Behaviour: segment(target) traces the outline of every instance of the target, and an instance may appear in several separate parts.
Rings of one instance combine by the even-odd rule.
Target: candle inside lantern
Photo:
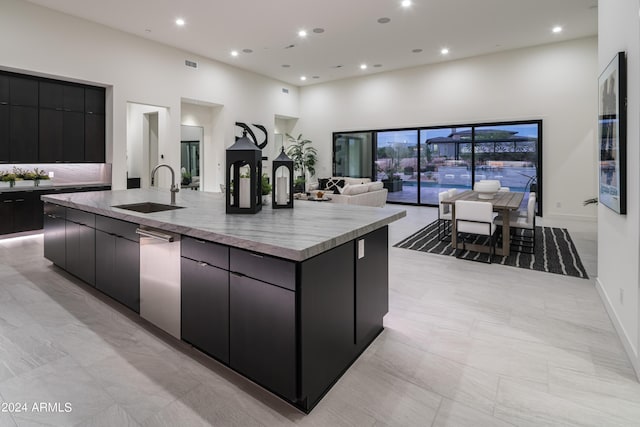
[[[277,177],[276,184],[276,203],[279,205],[286,205],[288,200],[287,189],[287,185],[288,177]]]

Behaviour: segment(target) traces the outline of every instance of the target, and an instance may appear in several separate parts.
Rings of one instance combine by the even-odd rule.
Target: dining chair
[[[443,201],[445,201],[451,197],[449,191],[443,191],[438,194],[439,205],[438,212],[438,237],[440,241],[444,240],[448,237],[450,237],[451,229],[451,223],[452,219],[451,206],[448,204],[444,204]]]
[[[536,198],[535,193],[530,193],[526,211],[521,212],[519,211],[512,212],[509,220],[510,232],[510,246],[513,251],[533,254],[535,251],[535,234],[536,236],[535,214]],[[494,222],[501,229],[504,219],[499,215]],[[506,237],[502,236],[503,240]]]
[[[494,215],[492,203],[488,202],[457,200],[455,204],[456,227],[457,239],[462,242],[462,249],[456,249],[456,257],[460,258],[466,250],[467,241],[473,238],[474,242],[478,236],[483,236],[489,239],[489,248],[490,254],[488,263],[491,263],[491,259],[495,251],[495,233],[497,228],[494,222]]]

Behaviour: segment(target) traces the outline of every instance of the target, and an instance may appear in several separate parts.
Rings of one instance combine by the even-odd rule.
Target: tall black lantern
[[[281,154],[272,162],[273,189],[272,198],[272,206],[274,209],[283,208],[293,208],[293,196],[294,192],[293,187],[293,180],[294,164],[293,160],[286,155],[283,146]]]
[[[261,190],[262,164],[262,152],[246,135],[246,130],[242,136],[230,147],[226,151],[226,213],[254,214],[260,211],[262,207]]]

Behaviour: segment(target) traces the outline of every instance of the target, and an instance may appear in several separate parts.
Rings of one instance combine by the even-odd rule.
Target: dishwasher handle
[[[152,238],[160,240],[167,242],[173,242],[174,240],[174,236],[170,234],[168,234],[153,230],[149,230],[138,228],[136,230],[136,234],[140,235],[141,236]]]

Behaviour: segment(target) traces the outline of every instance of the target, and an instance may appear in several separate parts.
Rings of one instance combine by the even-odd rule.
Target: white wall
[[[302,88],[300,116],[295,133],[301,132],[318,147],[320,166],[317,170],[317,176],[329,176],[331,172],[331,138],[334,131],[362,130],[420,126],[460,124],[514,120],[543,119],[543,155],[544,215],[580,218],[595,220],[596,207],[583,207],[582,201],[597,194],[597,180],[594,172],[597,104],[596,76],[597,66],[597,42],[595,37],[560,43],[385,73]]]
[[[598,59],[599,71],[602,71],[619,51],[627,51],[627,74],[628,78],[627,99],[627,172],[627,215],[619,215],[602,205],[598,206],[598,286],[606,306],[639,377],[640,377],[640,360],[638,349],[640,342],[640,332],[639,317],[640,305],[639,280],[640,252],[639,248],[640,232],[639,216],[640,200],[640,170],[638,166],[640,158],[640,149],[638,144],[640,134],[640,0],[600,0],[598,6]]]
[[[161,147],[165,155],[165,162],[180,171],[180,102],[184,98],[225,106],[221,121],[222,142],[226,148],[234,142],[234,122],[239,121],[264,124],[272,135],[275,115],[298,117],[298,89],[281,82],[172,48],[19,0],[0,0],[0,68],[99,85],[107,87],[107,161],[113,163],[113,189],[126,189],[126,138],[127,102],[168,107],[169,146]],[[199,62],[199,69],[188,68],[184,64],[185,58]],[[282,93],[282,86],[290,89],[288,94]]]

